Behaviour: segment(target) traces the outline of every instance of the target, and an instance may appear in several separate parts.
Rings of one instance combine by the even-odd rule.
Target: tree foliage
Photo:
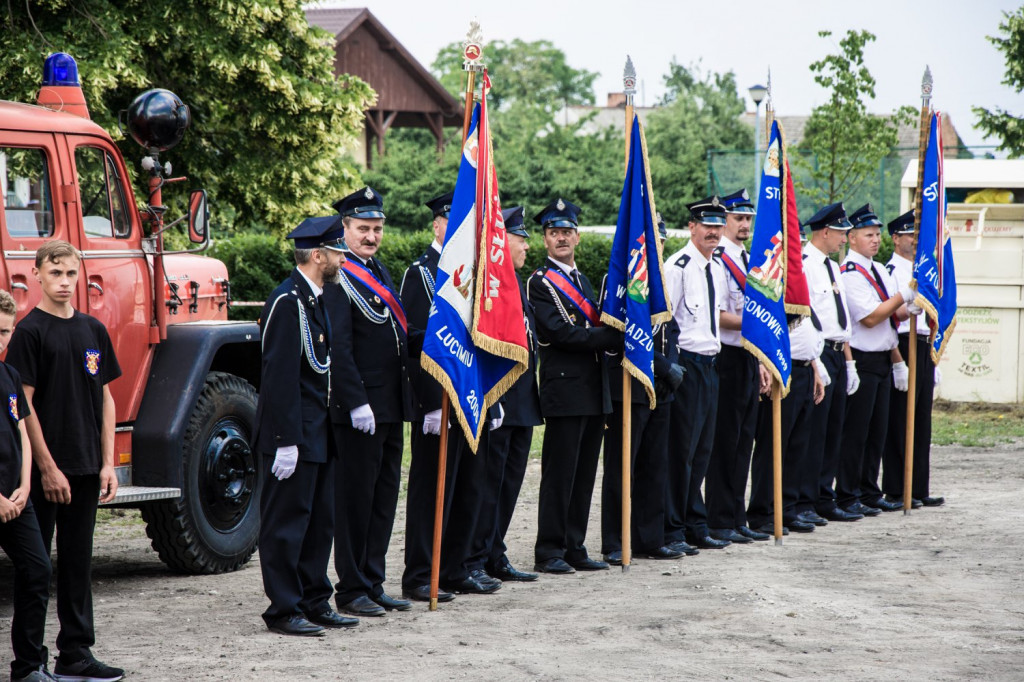
[[[118,140],[117,115],[141,90],[157,86],[176,92],[191,108],[193,122],[182,143],[162,156],[172,161],[176,174],[189,175],[190,185],[207,187],[212,200],[215,227],[224,227],[225,219],[235,228],[287,229],[306,216],[330,210],[328,203],[359,183],[356,173],[339,154],[361,130],[363,112],[376,98],[369,86],[352,76],[337,80],[333,74],[333,42],[324,30],[309,27],[299,0],[201,0],[170,2],[147,0],[37,0],[30,3],[7,3],[0,13],[0,98],[34,102],[45,55],[58,50],[75,56],[92,117]],[[130,139],[118,141],[127,159],[139,159],[143,153]]]
[[[751,131],[739,118],[746,108],[738,93],[734,72],[703,74],[699,65],[686,66],[673,62],[665,79],[667,90],[661,107],[650,114],[646,131],[652,178],[658,208],[669,227],[684,227],[688,216],[686,205],[704,197],[707,192],[707,152],[711,149],[729,149],[751,147]]]
[[[797,188],[819,204],[839,201],[857,192],[865,180],[877,174],[881,160],[891,153],[897,142],[899,125],[913,121],[913,109],[906,107],[899,108],[890,116],[878,116],[867,113],[866,102],[875,98],[875,80],[864,63],[864,48],[876,39],[871,32],[850,30],[839,42],[839,54],[831,54],[810,65],[815,82],[830,92],[829,100],[814,109],[806,125],[800,148],[811,153],[790,156],[794,164],[803,164],[809,172],[813,182]],[[820,31],[818,35],[824,38],[831,37],[831,31]]]
[[[998,26],[1003,37],[989,37],[989,40],[1005,55],[1007,71],[1002,83],[1011,87],[1019,94],[1024,90],[1024,6],[1013,12],[1004,12],[1004,21]],[[979,118],[978,127],[988,136],[995,136],[1001,139],[999,150],[1008,151],[1012,158],[1024,156],[1024,116],[1018,116],[998,107],[991,110],[980,107],[971,107]]]

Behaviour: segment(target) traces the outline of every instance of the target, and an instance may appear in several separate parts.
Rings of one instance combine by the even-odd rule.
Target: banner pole
[[[777,378],[773,378],[771,399],[772,403],[773,464],[773,496],[774,502],[773,529],[776,546],[783,545],[782,482],[782,466],[781,385]]]
[[[631,561],[631,449],[632,442],[631,419],[631,395],[632,379],[625,367],[625,355],[623,350],[622,361],[622,396],[621,461],[621,517],[622,573],[629,572]],[[634,116],[635,70],[628,55],[623,74],[625,100],[625,159],[624,174],[628,168],[631,140],[632,124]]]
[[[906,360],[908,367],[907,411],[906,416],[903,500],[903,514],[910,515],[912,507],[912,487],[915,429],[917,366],[917,315],[911,314],[909,320],[908,355]],[[913,251],[916,252],[921,220],[924,165],[930,127],[932,80],[930,69],[926,66],[921,87],[921,105],[917,187],[915,193],[915,215],[913,237]]]
[[[439,439],[437,485],[435,495],[434,526],[431,561],[430,594],[429,611],[436,611],[438,603],[440,560],[444,507],[444,497],[447,461],[448,431],[450,401],[447,391],[442,391],[441,414],[441,425]],[[467,137],[473,110],[476,71],[483,68],[480,60],[482,56],[481,37],[478,24],[471,22],[471,27],[463,46],[465,60],[463,67],[467,74],[462,142],[464,146]]]

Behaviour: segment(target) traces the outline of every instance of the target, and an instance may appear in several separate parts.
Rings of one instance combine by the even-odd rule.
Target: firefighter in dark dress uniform
[[[392,531],[399,491],[403,442],[403,422],[412,420],[413,394],[409,378],[406,316],[389,273],[374,256],[382,241],[385,216],[380,195],[367,186],[336,202],[333,207],[342,215],[347,257],[337,284],[327,284],[324,295],[330,319],[349,319],[349,324],[332,326],[331,348],[335,364],[332,383],[331,418],[340,452],[336,490],[338,522],[335,537],[335,563],[339,580],[335,590],[339,609],[352,615],[381,616],[387,610],[406,610],[412,606],[409,601],[393,598],[384,591],[385,559]]]
[[[263,456],[265,476],[261,496],[260,561],[265,591],[271,602],[263,617],[271,631],[291,635],[323,635],[325,627],[345,627],[359,624],[357,619],[341,616],[330,608],[331,585],[327,571],[335,520],[334,479],[337,454],[328,419],[331,367],[329,347],[330,323],[320,295],[325,281],[336,276],[344,257],[341,253],[341,220],[337,216],[307,219],[287,237],[295,240],[296,269],[268,298],[261,315],[262,372],[253,448]]]
[[[622,347],[621,333],[600,325],[595,293],[588,279],[575,268],[574,252],[579,240],[577,228],[580,208],[559,197],[533,218],[543,229],[548,259],[528,280],[527,290],[536,318],[539,345],[541,410],[546,422],[542,453],[542,477],[540,485],[538,531],[535,547],[535,570],[547,573],[565,574],[581,570],[607,570],[609,564],[589,558],[584,543],[603,434],[604,415],[612,411],[603,351]]]

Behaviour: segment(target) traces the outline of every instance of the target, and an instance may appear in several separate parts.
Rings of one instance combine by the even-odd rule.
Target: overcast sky
[[[622,68],[629,53],[639,74],[637,103],[654,104],[663,93],[663,79],[673,58],[686,66],[700,61],[704,71],[734,71],[749,111],[754,108],[745,88],[765,81],[770,66],[775,106],[778,115],[803,115],[826,99],[827,93],[813,82],[808,64],[838,50],[838,40],[848,29],[867,29],[878,37],[865,50],[865,63],[877,81],[876,99],[866,104],[872,113],[887,113],[904,104],[920,107],[920,80],[927,63],[934,76],[934,107],[948,112],[967,145],[994,144],[975,130],[971,105],[998,106],[1024,116],[1024,97],[1001,83],[1006,73],[1003,55],[985,37],[997,34],[1003,11],[1011,11],[1020,4],[1001,0],[847,0],[779,1],[733,0],[726,2],[678,0],[506,0],[502,2],[458,0],[373,0],[368,2],[331,0],[311,5],[327,7],[367,7],[419,61],[429,68],[440,47],[450,42],[463,40],[471,19],[480,21],[485,43],[490,40],[549,40],[566,53],[570,65],[600,73],[595,83],[596,103],[604,104],[608,92],[622,91]],[[818,30],[832,30],[832,38],[818,38]]]

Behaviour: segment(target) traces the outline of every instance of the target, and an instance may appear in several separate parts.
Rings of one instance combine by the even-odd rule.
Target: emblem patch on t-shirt
[[[84,365],[86,370],[90,375],[95,376],[98,374],[101,354],[98,350],[86,349],[84,356]]]
[[[9,412],[11,416],[15,421],[19,421],[18,402],[18,397],[16,393],[9,395],[8,404]]]

